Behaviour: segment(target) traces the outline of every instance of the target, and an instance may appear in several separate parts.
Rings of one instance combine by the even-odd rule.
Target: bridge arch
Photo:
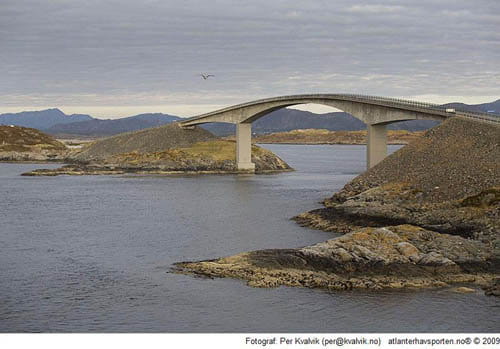
[[[367,142],[367,168],[372,167],[385,158],[387,154],[387,137],[386,125],[392,123],[401,121],[423,119],[442,120],[456,115],[455,110],[446,109],[434,104],[391,98],[345,94],[312,94],[308,95],[299,95],[275,97],[245,103],[225,108],[181,121],[181,126],[185,127],[208,123],[220,122],[236,124],[237,160],[237,166],[239,170],[254,171],[254,165],[251,161],[251,123],[275,110],[299,104],[319,104],[333,107],[345,111],[367,124],[368,137]],[[469,113],[465,116],[488,119],[487,116]]]
[[[355,95],[332,95],[321,94],[317,95],[304,95],[284,96],[258,100],[229,107],[197,116],[183,121],[182,125],[187,126],[213,122],[223,122],[235,124],[253,122],[275,110],[295,105],[304,104],[318,104],[333,107],[344,111],[352,115],[367,124],[381,124],[408,120],[421,119],[428,119],[441,120],[447,116],[444,110],[435,105],[424,103],[377,97],[366,97]],[[434,108],[434,113],[428,113],[430,108]]]

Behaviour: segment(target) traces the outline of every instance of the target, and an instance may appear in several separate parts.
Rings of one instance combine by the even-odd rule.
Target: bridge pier
[[[236,139],[237,143],[236,166],[238,170],[249,172],[254,170],[255,166],[251,161],[251,123],[271,112],[278,109],[300,104],[313,103],[331,106],[342,110],[354,116],[368,125],[367,158],[367,167],[371,168],[387,156],[387,145],[386,124],[400,121],[425,119],[444,120],[452,116],[471,117],[498,123],[498,118],[476,114],[462,113],[450,113],[436,105],[412,101],[391,98],[346,94],[310,94],[304,95],[284,96],[264,99],[237,105],[184,120],[180,123],[182,127],[186,127],[208,123],[219,122],[229,123],[237,125]]]
[[[385,124],[378,124],[374,125],[367,125],[367,169],[371,168],[384,159],[387,155],[387,130]]]
[[[240,171],[252,172],[255,171],[255,164],[251,162],[251,147],[252,149],[251,140],[251,123],[237,123],[236,126],[236,157],[237,169]]]

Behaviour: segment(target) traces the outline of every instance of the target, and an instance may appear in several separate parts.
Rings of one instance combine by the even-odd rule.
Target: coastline
[[[366,145],[367,141],[367,131],[331,131],[323,129],[299,129],[295,130],[254,136],[253,142],[260,144],[289,144],[312,145],[326,144],[351,145]],[[392,145],[405,145],[419,138],[423,135],[422,131],[411,132],[402,130],[387,130],[387,144]]]
[[[188,175],[186,176],[195,175],[221,175],[244,174],[272,174],[286,172],[294,172],[292,168],[272,170],[272,169],[256,171],[228,170],[151,170],[129,169],[99,169],[93,170],[89,168],[80,170],[72,168],[73,165],[65,165],[71,168],[66,170],[64,166],[58,169],[40,169],[20,174],[23,176],[47,176],[70,175],[74,175],[78,176],[83,175],[168,175],[177,176]]]
[[[366,145],[366,141],[365,143],[360,143],[352,142],[348,143],[330,142],[287,142],[285,141],[281,142],[275,141],[277,142],[267,142],[257,141],[259,142],[255,142],[255,144],[274,144],[295,145]],[[389,142],[386,144],[391,145],[406,145],[409,143],[403,142]]]
[[[217,277],[228,277],[244,280],[248,286],[267,288],[286,286],[317,288],[330,290],[426,288],[447,287],[464,284],[486,289],[493,284],[498,276],[497,271],[500,264],[498,260],[493,264],[488,263],[492,252],[487,245],[450,235],[437,233],[409,225],[401,225],[379,228],[364,228],[318,244],[296,249],[278,249],[253,251],[211,260],[176,263],[171,270],[176,273]],[[452,243],[461,248],[451,248]],[[428,244],[430,238],[434,243]]]
[[[401,149],[345,185],[343,189],[323,202],[324,207],[301,214],[293,218],[299,225],[343,235],[312,246],[290,249],[258,250],[216,259],[176,263],[172,270],[178,273],[242,279],[251,287],[276,287],[281,285],[339,290],[353,289],[418,288],[449,287],[456,284],[466,284],[483,288],[487,295],[500,296],[500,194],[498,154],[498,128],[461,119],[452,119],[429,131],[420,139]]]

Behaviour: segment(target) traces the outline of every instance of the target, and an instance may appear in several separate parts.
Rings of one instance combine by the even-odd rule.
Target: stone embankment
[[[0,125],[0,161],[60,161],[65,158],[68,152],[68,148],[62,143],[48,135],[35,129],[16,126],[4,125]]]
[[[455,283],[472,283],[485,288],[487,294],[499,295],[498,280],[500,269],[500,126],[454,118],[427,132],[419,139],[388,157],[376,166],[351,181],[338,193],[323,202],[326,207],[296,216],[295,221],[302,225],[344,235],[319,244],[298,249],[256,251],[209,261],[180,263],[175,267],[178,272],[202,274],[210,276],[228,276],[247,280],[249,285],[267,287],[282,285],[316,287],[331,289],[423,287],[440,287]]]

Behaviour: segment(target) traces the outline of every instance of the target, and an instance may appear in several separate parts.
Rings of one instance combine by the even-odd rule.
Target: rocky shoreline
[[[176,175],[183,174],[231,174],[244,172],[236,169],[235,152],[235,142],[224,140],[213,140],[196,143],[190,147],[169,149],[161,152],[143,153],[134,152],[112,155],[103,159],[85,160],[80,160],[77,155],[67,160],[72,163],[55,169],[38,169],[22,174],[26,176],[87,175],[148,174]],[[292,171],[294,170],[281,159],[271,152],[253,145],[252,154],[252,160],[255,164],[255,173],[259,174]]]
[[[119,168],[109,167],[105,165],[101,166],[90,165],[90,166],[78,164],[69,164],[56,169],[38,169],[20,174],[23,176],[48,176],[69,175],[73,176],[88,175],[123,175],[127,174],[132,175],[174,175],[178,176],[185,175],[202,175],[206,174],[211,175],[216,174],[223,175],[251,173],[260,174],[269,174],[295,171],[291,168],[269,169],[264,169],[246,172],[241,170],[236,170],[232,168],[225,170],[212,169],[214,170],[193,169],[165,170],[154,168],[149,169],[147,168],[140,169],[136,168]]]
[[[487,287],[495,280],[500,260],[492,258],[492,250],[487,244],[458,237],[439,233],[408,225],[401,225],[381,228],[365,228],[315,245],[297,249],[285,249],[263,250],[244,253],[229,257],[205,261],[176,263],[174,272],[202,275],[212,277],[230,277],[245,280],[249,286],[262,287],[294,286],[334,290],[363,289],[386,289],[443,287],[455,284],[469,283],[481,287]]]
[[[426,133],[423,137],[395,153],[373,168],[357,177],[331,198],[325,200],[323,208],[301,214],[293,219],[301,225],[342,235],[318,244],[295,249],[265,250],[248,252],[228,257],[203,261],[176,263],[173,272],[219,277],[230,277],[246,280],[248,285],[258,287],[276,287],[281,285],[335,290],[356,289],[382,289],[448,287],[453,285],[468,284],[483,288],[487,295],[500,296],[500,176],[498,127],[460,119],[451,119]],[[457,292],[471,292],[466,288],[456,288]]]
[[[301,214],[293,218],[301,225],[321,230],[347,233],[361,227],[381,227],[386,225],[409,224],[441,233],[461,236],[465,238],[488,241],[500,250],[500,237],[498,233],[500,228],[500,213],[498,205],[500,201],[500,187],[492,187],[475,195],[458,200],[454,200],[432,203],[419,200],[420,192],[407,185],[387,185],[373,188],[347,199],[340,203],[329,200],[324,201],[326,207]]]
[[[61,162],[66,158],[69,152],[68,148],[62,143],[38,130],[30,128],[15,126],[8,126],[0,125],[0,162]]]
[[[299,129],[286,132],[273,133],[264,135],[259,135],[254,138],[252,142],[263,144],[298,144],[307,145],[333,144],[356,145],[365,145],[367,138],[367,131],[331,131],[323,129]],[[387,134],[387,144],[401,144],[405,145],[422,136],[423,132],[419,131],[413,132],[401,130],[389,130]]]
[[[248,252],[229,257],[205,261],[177,263],[174,272],[215,277],[230,277],[246,280],[248,285],[258,287],[297,286],[332,290],[363,289],[382,289],[448,287],[457,284],[471,284],[484,289],[487,295],[500,296],[500,222],[499,218],[500,188],[491,188],[476,195],[459,200],[431,204],[427,203],[415,204],[416,191],[403,185],[387,187],[376,187],[339,203],[328,202],[328,207],[304,213],[293,218],[299,225],[343,235],[319,244],[296,249],[266,250]]]
[[[235,141],[221,139],[201,128],[184,129],[175,123],[159,127],[121,134],[89,143],[78,149],[69,150],[61,144],[66,151],[60,160],[68,164],[56,169],[40,169],[24,173],[25,176],[89,175],[146,174],[178,175],[183,174],[229,174],[246,172],[237,170],[236,161],[236,145]],[[268,173],[292,171],[292,168],[272,152],[254,145],[252,149],[252,161],[255,165],[255,173]]]
[[[68,152],[63,150],[59,151],[46,150],[32,149],[28,150],[30,151],[24,151],[20,152],[16,151],[8,151],[0,152],[0,162],[59,162],[64,162],[67,156]]]

